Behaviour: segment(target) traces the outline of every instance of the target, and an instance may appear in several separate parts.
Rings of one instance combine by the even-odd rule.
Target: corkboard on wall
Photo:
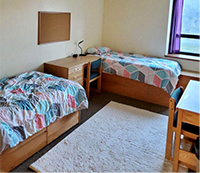
[[[51,42],[65,41],[70,40],[70,29],[71,17],[71,13],[59,12],[40,12],[42,11],[38,12],[38,44],[50,43]]]

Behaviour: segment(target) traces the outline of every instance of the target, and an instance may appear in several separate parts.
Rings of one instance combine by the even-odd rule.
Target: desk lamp
[[[78,42],[78,46],[81,50],[81,54],[78,55],[81,56],[86,56],[86,55],[82,53],[82,47],[81,49],[80,44],[84,42],[84,40],[82,40]]]

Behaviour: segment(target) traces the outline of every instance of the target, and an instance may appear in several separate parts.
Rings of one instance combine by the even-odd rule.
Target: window
[[[181,34],[180,53],[184,54],[199,55],[200,53],[200,37],[199,39],[200,33],[200,20],[199,22],[200,14],[199,5],[199,0],[184,0],[183,3],[182,21]]]
[[[200,7],[199,9],[200,1],[198,0],[174,0],[172,17],[171,26],[170,42],[169,47],[169,53],[172,54],[182,54],[198,56],[200,55]]]

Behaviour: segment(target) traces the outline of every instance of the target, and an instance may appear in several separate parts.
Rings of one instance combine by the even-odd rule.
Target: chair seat
[[[97,72],[91,72],[90,76],[90,80],[95,78],[99,76],[100,74]]]
[[[197,135],[199,135],[199,132],[200,128],[197,126],[196,126],[189,124],[183,122],[182,125],[182,130],[189,131],[187,132],[193,133]],[[176,127],[177,127],[177,121],[178,115],[178,111],[175,112],[175,113],[173,126]]]
[[[91,72],[90,76],[90,80],[91,80],[99,76],[100,74],[97,72]],[[87,78],[87,73],[85,73],[84,77]]]

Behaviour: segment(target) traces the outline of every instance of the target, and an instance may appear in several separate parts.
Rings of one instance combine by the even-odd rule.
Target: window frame
[[[200,35],[196,34],[190,34],[182,33],[182,24],[183,20],[181,23],[181,29],[179,33],[175,33],[177,32],[175,31],[178,23],[176,23],[176,21],[180,20],[176,18],[179,18],[177,14],[177,5],[182,5],[177,3],[179,3],[179,0],[173,0],[172,12],[171,21],[171,25],[169,41],[168,54],[169,55],[171,54],[179,56],[183,55],[194,57],[194,59],[198,58],[199,60],[197,61],[200,61],[200,53],[196,53],[190,52],[181,51],[181,40],[182,38],[195,39],[200,39]],[[177,49],[175,45],[174,47],[174,43],[177,44],[177,43],[175,39],[177,36],[178,34],[179,40],[179,48],[178,52],[176,49]],[[184,0],[180,0],[180,4],[182,1],[183,5],[182,8],[181,21],[182,19],[184,4]],[[173,25],[172,22],[175,22]],[[176,13],[175,11],[176,8]]]
[[[200,39],[200,35],[186,34],[181,34],[181,38],[185,38],[196,39]],[[179,54],[190,55],[195,56],[200,56],[200,54],[196,53],[188,52],[184,52],[180,50],[180,52],[176,54]]]

